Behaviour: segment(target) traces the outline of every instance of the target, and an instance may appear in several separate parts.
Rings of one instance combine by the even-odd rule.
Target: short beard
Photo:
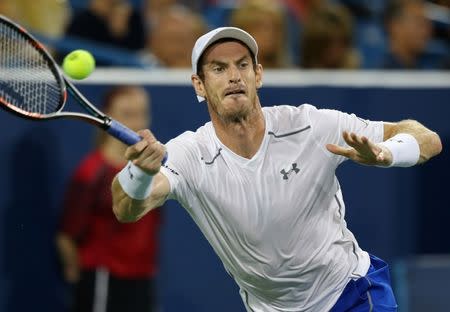
[[[240,123],[247,120],[249,113],[248,111],[241,111],[225,116],[220,116],[222,120],[226,123],[230,124],[235,123]]]
[[[218,117],[220,119],[226,124],[237,124],[247,120],[251,113],[254,109],[254,103],[252,106],[243,110],[236,111],[231,113],[220,113],[215,105],[209,105],[211,110],[215,112],[215,113]]]

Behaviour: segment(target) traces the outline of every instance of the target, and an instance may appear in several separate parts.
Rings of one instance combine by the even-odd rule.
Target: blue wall
[[[367,119],[394,121],[407,118],[416,118],[439,133],[444,141],[444,152],[437,158],[423,166],[406,169],[384,169],[364,167],[348,162],[339,167],[338,172],[347,205],[347,221],[363,248],[391,261],[408,255],[425,252],[450,253],[450,244],[443,237],[447,236],[447,223],[450,218],[450,209],[446,194],[450,169],[445,143],[450,141],[450,89],[438,88],[407,89],[391,88],[312,87],[265,87],[260,94],[264,105],[310,103],[322,108],[333,108],[355,113]],[[68,289],[61,279],[54,247],[55,226],[59,216],[61,196],[70,173],[91,146],[94,129],[89,125],[72,120],[41,122],[24,121],[0,110],[0,171],[0,311],[15,312],[37,310],[61,312],[68,297]],[[172,201],[164,212],[164,225],[161,241],[161,270],[159,280],[159,292],[165,311],[219,312],[244,311],[236,287],[207,242],[183,209]],[[190,86],[170,86],[148,85],[153,99],[153,129],[157,137],[164,142],[186,130],[192,130],[209,120],[205,105],[197,103]],[[102,85],[83,85],[79,88],[94,102],[98,103],[106,87]],[[68,103],[68,109],[74,110],[73,103]]]

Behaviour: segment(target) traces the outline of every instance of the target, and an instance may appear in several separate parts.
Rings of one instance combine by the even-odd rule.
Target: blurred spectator
[[[154,24],[156,24],[158,20],[160,15],[164,12],[168,10],[177,3],[177,0],[144,0],[143,9],[144,10],[144,14],[143,15],[146,23],[147,29],[150,29],[154,27]]]
[[[427,46],[430,42],[432,31],[432,25],[425,15],[425,6],[423,0],[394,0],[388,4],[385,14],[385,24],[388,36],[388,48],[384,60],[383,67],[387,69],[431,69],[438,68],[442,63],[441,57],[427,53]]]
[[[69,21],[71,12],[70,6],[68,0],[42,0],[38,1],[34,0],[0,0],[0,13],[6,16],[19,24],[34,34],[39,36],[38,38],[45,44],[50,53],[56,56],[57,48],[49,44],[45,39],[58,39],[62,37]]]
[[[19,11],[20,15],[18,22],[23,26],[31,31],[50,38],[59,38],[63,36],[71,15],[70,5],[68,0],[14,0]]]
[[[75,283],[72,311],[81,312],[96,311],[107,311],[147,312],[155,311],[154,279],[157,269],[158,231],[160,223],[160,210],[154,210],[136,223],[131,224],[119,223],[113,214],[110,187],[112,180],[125,164],[124,152],[126,147],[123,143],[101,131],[95,149],[86,156],[74,173],[66,192],[60,229],[56,239],[64,276],[69,283]],[[130,86],[120,86],[112,89],[107,93],[104,103],[104,111],[133,130],[143,129],[149,127],[149,98],[144,89]]]
[[[426,2],[426,15],[431,21],[433,25],[433,41],[434,49],[438,49],[441,48],[447,59],[447,64],[450,59],[450,1],[446,0],[446,1],[440,0],[442,1],[438,1]]]
[[[312,11],[305,22],[301,39],[300,64],[301,68],[314,69],[354,69],[359,67],[360,61],[359,54],[353,46],[353,38],[352,19],[349,13],[345,7],[331,4]]]
[[[365,20],[373,18],[376,15],[380,14],[384,8],[386,0],[381,0],[376,1],[370,0],[338,0],[339,4],[340,4],[346,7],[355,19],[360,20]]]
[[[18,20],[19,11],[18,10],[17,3],[13,1],[4,0],[0,0],[0,14],[1,14],[13,20]]]
[[[205,0],[140,0],[143,4],[144,14],[146,20],[152,22],[150,23],[156,22],[161,13],[167,10],[171,7],[175,5],[180,5],[188,8],[198,13],[202,11],[203,7],[205,4]]]
[[[327,0],[282,0],[291,13],[295,16],[298,22],[302,23],[309,18],[310,13],[322,7],[327,4]]]
[[[0,0],[0,13],[18,23],[30,31],[52,38],[57,38],[62,36],[67,25],[70,15],[70,8],[68,0],[42,0],[38,1],[32,0]]]
[[[286,27],[285,22],[286,18],[283,7],[279,5],[276,0],[249,0],[232,11],[230,19],[230,25],[236,27],[240,28],[250,33],[258,43],[259,47],[258,56],[258,62],[262,64],[264,68],[278,68],[285,67],[289,64],[288,60],[288,46],[286,40]]]
[[[146,53],[153,56],[156,59],[160,66],[172,68],[187,68],[191,67],[191,52],[197,38],[206,32],[207,27],[202,16],[198,14],[186,7],[178,5],[175,5],[161,13],[151,30],[150,35],[147,42]]]
[[[438,5],[439,5],[450,8],[450,1],[448,0],[432,0],[434,1],[430,1],[432,2]]]
[[[141,16],[138,10],[134,9],[130,2],[126,0],[90,0],[89,5],[86,9],[82,10],[74,15],[65,34],[83,39],[91,40],[116,47],[137,51],[144,48],[146,30]]]

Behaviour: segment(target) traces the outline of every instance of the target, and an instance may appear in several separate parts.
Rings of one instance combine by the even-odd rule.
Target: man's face
[[[415,52],[422,52],[431,37],[431,25],[425,14],[425,7],[420,3],[412,3],[406,6],[402,15],[395,24],[396,39],[401,40],[408,49]]]
[[[257,107],[258,103],[256,90],[261,86],[262,73],[262,69],[261,65],[257,65],[255,70],[253,65],[252,58],[248,49],[245,45],[235,41],[230,41],[213,45],[205,52],[204,56],[203,69],[204,77],[203,81],[195,75],[197,79],[193,78],[193,82],[198,95],[204,96],[206,98],[212,114],[216,114],[221,119],[227,121],[235,121],[244,118]]]
[[[173,12],[172,16],[168,15],[163,18],[151,34],[150,41],[150,48],[163,65],[170,68],[189,68],[191,64],[190,54],[192,47],[199,36],[195,22],[192,17],[177,15]],[[183,27],[179,27],[182,23]]]
[[[144,129],[149,126],[149,99],[146,93],[142,90],[134,89],[119,95],[113,100],[109,113],[111,117],[117,120],[125,125],[135,131]]]

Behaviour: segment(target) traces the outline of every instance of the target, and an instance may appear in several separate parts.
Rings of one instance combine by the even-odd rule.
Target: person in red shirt
[[[142,218],[138,223],[126,224],[118,222],[112,212],[112,198],[110,186],[114,177],[127,162],[123,155],[127,146],[103,132],[98,137],[96,148],[83,159],[71,178],[64,200],[62,217],[59,231],[56,240],[65,280],[76,285],[73,297],[72,311],[80,312],[95,311],[106,311],[148,312],[155,310],[154,279],[157,270],[158,232],[160,224],[160,212],[156,210]],[[150,121],[150,102],[148,93],[142,88],[131,86],[117,86],[108,91],[104,101],[104,111],[112,117],[134,130],[146,128]]]

